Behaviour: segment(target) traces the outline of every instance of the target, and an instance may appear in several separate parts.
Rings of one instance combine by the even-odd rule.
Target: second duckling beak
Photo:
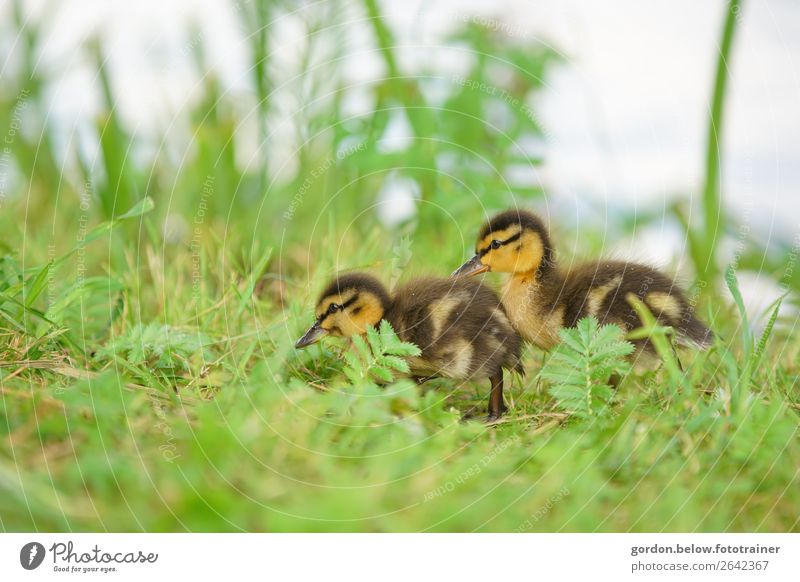
[[[480,274],[490,270],[489,266],[483,264],[480,259],[480,256],[477,254],[467,261],[465,263],[452,273],[451,277],[468,277]]]
[[[317,322],[307,330],[305,334],[295,343],[295,348],[299,349],[314,344],[330,332],[320,326],[319,322]]]

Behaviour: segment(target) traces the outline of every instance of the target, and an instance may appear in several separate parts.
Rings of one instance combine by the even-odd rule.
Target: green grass
[[[721,188],[721,149],[723,130],[725,97],[732,44],[741,15],[741,0],[729,0],[726,11],[720,42],[707,133],[705,168],[705,181],[703,191],[703,206],[704,224],[688,237],[690,244],[690,252],[695,255],[694,261],[698,269],[698,278],[713,283],[707,287],[712,291],[718,278],[718,247],[726,228]]]
[[[798,355],[800,350],[794,319],[771,317],[765,334],[753,335],[745,318],[733,270],[718,281],[737,301],[699,296],[698,310],[721,338],[709,352],[680,351],[680,365],[671,353],[669,330],[652,325],[648,331],[668,363],[659,371],[629,373],[614,393],[605,389],[608,371],[591,368],[603,344],[589,344],[584,377],[601,400],[580,413],[575,385],[543,352],[527,349],[525,378],[510,377],[509,415],[492,426],[468,419],[485,415],[488,386],[435,380],[420,388],[397,374],[396,344],[374,338],[352,350],[333,340],[298,353],[292,345],[312,320],[313,301],[327,278],[338,268],[367,268],[389,282],[423,273],[448,274],[465,258],[485,211],[518,203],[542,209],[545,194],[534,189],[509,191],[501,173],[508,165],[540,163],[519,153],[518,139],[542,132],[523,100],[541,87],[546,69],[558,65],[546,49],[514,43],[470,23],[451,41],[478,54],[463,80],[505,79],[494,94],[453,79],[443,107],[426,102],[425,76],[410,76],[393,53],[393,35],[373,1],[362,7],[390,76],[371,87],[375,105],[369,113],[350,119],[341,100],[349,90],[335,62],[302,72],[309,85],[334,84],[336,98],[316,103],[294,121],[304,140],[295,152],[298,172],[284,182],[236,156],[237,135],[250,121],[213,77],[206,78],[205,97],[184,117],[194,141],[166,134],[183,157],[129,155],[143,144],[120,121],[110,81],[97,88],[108,109],[99,121],[97,158],[56,152],[51,128],[15,133],[10,156],[15,176],[0,203],[0,529],[8,531],[797,531],[800,502]],[[39,36],[36,26],[27,26],[20,71],[0,86],[0,127],[7,136],[21,103],[42,118],[45,80],[32,68]],[[288,9],[279,3],[257,14],[240,13],[254,35],[254,117],[268,134],[274,91],[286,80],[270,66],[261,25]],[[372,209],[384,181],[397,174],[418,183],[421,199],[417,218],[391,229],[379,225]],[[799,285],[788,242],[782,255],[748,244],[739,267],[756,264],[794,291]],[[402,151],[383,152],[376,146],[394,112],[407,114],[417,142]],[[308,30],[340,35],[336,10],[327,10],[324,24],[309,17]],[[509,122],[503,132],[482,122],[484,111],[506,106]],[[581,257],[602,253],[602,237],[581,232]],[[612,237],[623,241],[645,219],[626,216]],[[101,62],[102,48],[91,44],[85,51]],[[704,233],[702,224],[686,224],[687,231]],[[442,155],[449,159],[447,173],[436,164]],[[565,352],[565,362],[579,362],[582,356]],[[196,59],[202,73],[205,67],[202,46]],[[556,227],[562,239],[576,235]]]

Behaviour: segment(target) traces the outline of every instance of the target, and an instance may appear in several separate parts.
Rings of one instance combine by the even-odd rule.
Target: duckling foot
[[[500,414],[495,414],[490,412],[485,418],[484,421],[487,424],[492,424],[496,422],[502,418],[504,414],[504,412],[498,413]]]

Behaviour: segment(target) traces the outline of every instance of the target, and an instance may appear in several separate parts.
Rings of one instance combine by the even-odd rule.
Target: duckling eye
[[[330,313],[334,313],[342,309],[342,305],[333,303],[329,306],[328,311]]]
[[[495,249],[499,249],[502,245],[502,243],[498,240],[492,240],[490,244],[491,248],[497,250]]]

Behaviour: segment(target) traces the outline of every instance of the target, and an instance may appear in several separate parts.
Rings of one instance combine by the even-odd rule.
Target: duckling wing
[[[566,326],[574,326],[581,318],[594,315],[601,324],[610,323],[618,325],[627,331],[641,327],[642,323],[628,300],[631,295],[644,302],[659,322],[675,329],[679,343],[703,349],[711,345],[714,335],[694,314],[694,307],[674,280],[659,271],[648,266],[635,263],[616,261],[602,261],[583,265],[567,276],[564,288],[565,322]]]
[[[446,279],[424,279],[415,281],[398,290],[389,316],[391,322],[402,339],[415,343],[422,353],[415,364],[419,367],[433,367],[438,375],[455,378],[482,377],[492,375],[504,367],[518,367],[521,340],[511,326],[495,293],[487,287],[475,281]]]

